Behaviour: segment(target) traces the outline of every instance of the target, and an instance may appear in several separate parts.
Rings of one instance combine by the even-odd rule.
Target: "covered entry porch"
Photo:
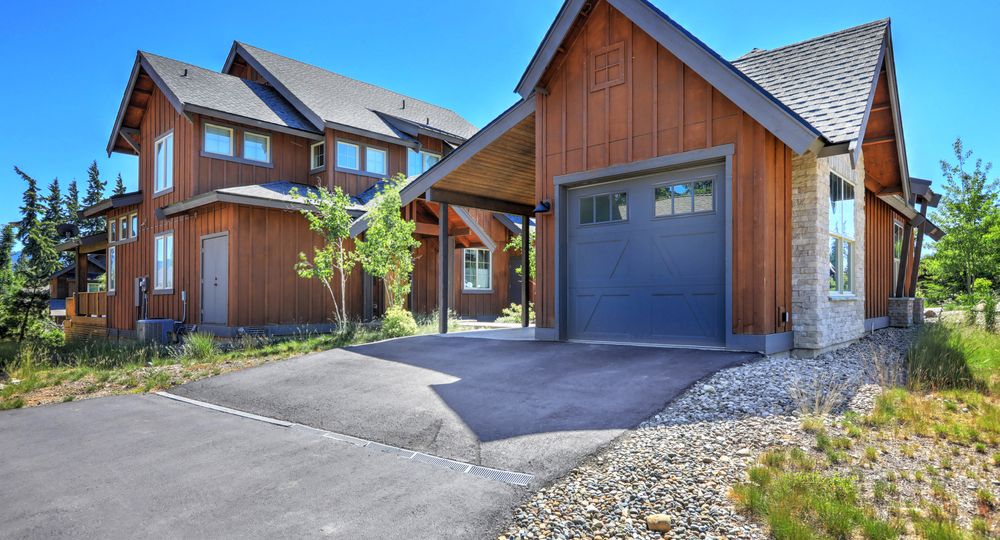
[[[403,209],[434,209],[436,215],[460,215],[470,208],[518,216],[525,225],[537,211],[545,209],[544,204],[537,201],[535,194],[535,137],[534,96],[517,103],[422,175],[414,179],[401,190]],[[454,278],[449,249],[439,249],[437,253],[436,309],[439,315],[439,333],[448,333],[448,315]],[[436,230],[430,230],[427,223],[418,222],[418,234],[436,235],[439,247],[454,243],[456,229],[449,219],[437,219]],[[521,325],[527,328],[530,320],[530,298],[530,279],[521,279]],[[522,226],[520,232],[522,246],[520,268],[529,269],[530,227]],[[361,218],[352,227],[352,236],[363,233],[367,224]]]

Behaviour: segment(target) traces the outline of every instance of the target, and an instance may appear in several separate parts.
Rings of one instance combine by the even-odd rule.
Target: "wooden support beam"
[[[913,263],[911,273],[910,284],[908,294],[909,297],[915,297],[918,274],[919,267],[923,242],[927,220],[926,219],[927,205],[926,200],[921,206],[920,216],[921,220],[917,227],[917,234],[916,245],[913,257]]]
[[[450,232],[450,236],[467,236],[473,233],[469,227],[455,227],[451,227]]]
[[[528,327],[530,322],[530,300],[529,293],[530,269],[529,265],[530,249],[529,219],[529,215],[521,215],[521,239],[522,244],[521,263],[522,272],[521,291],[521,319],[522,327]]]
[[[883,187],[878,193],[878,195],[882,195],[903,194],[902,185],[895,185],[893,186]]]
[[[418,235],[427,236],[437,236],[439,227],[438,224],[433,224],[421,222],[416,222],[416,227],[414,233]]]
[[[76,275],[76,282],[77,286],[75,292],[88,292],[89,259],[87,254],[82,252],[78,248],[76,252],[76,267],[75,271]]]
[[[872,112],[886,111],[891,109],[891,104],[889,103],[885,103],[883,104],[873,105],[871,109],[871,113]]]
[[[435,189],[429,189],[425,195],[428,201],[453,204],[466,207],[519,215],[530,215],[534,210],[533,206],[476,195]],[[444,210],[439,214],[444,215]]]
[[[448,224],[447,219],[439,219],[439,226],[438,243],[439,249],[438,289],[439,333],[444,334],[448,333],[449,289],[449,247]],[[447,217],[448,203],[442,202],[440,205],[440,214]]]
[[[894,293],[894,297],[904,297],[905,291],[905,283],[907,262],[910,256],[910,247],[912,243],[912,232],[913,228],[909,221],[904,224],[903,241],[900,259],[900,264],[898,269],[896,286]]]
[[[122,127],[119,131],[119,133],[129,146],[138,154],[140,153],[140,133],[138,129]]]

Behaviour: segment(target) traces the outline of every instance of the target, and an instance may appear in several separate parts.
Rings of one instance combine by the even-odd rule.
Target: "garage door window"
[[[659,217],[705,212],[710,212],[714,210],[714,188],[712,180],[700,180],[678,184],[655,187],[655,199],[654,216]]]
[[[627,193],[622,192],[583,197],[579,199],[579,223],[583,225],[625,221],[627,217]]]

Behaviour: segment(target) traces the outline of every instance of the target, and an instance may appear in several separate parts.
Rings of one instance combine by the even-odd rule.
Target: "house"
[[[133,336],[139,319],[166,319],[224,336],[247,332],[278,334],[330,328],[332,303],[318,281],[301,279],[293,268],[300,252],[311,253],[319,241],[299,211],[310,207],[299,195],[320,186],[343,189],[356,202],[350,211],[360,217],[381,181],[399,173],[416,178],[471,137],[477,129],[453,111],[235,41],[220,73],[146,52],[137,52],[106,151],[138,156],[138,190],[113,197],[80,211],[84,218],[106,218],[107,291],[95,299],[78,292],[77,313],[92,335],[102,332],[92,328],[103,323],[105,336]],[[494,212],[453,206],[444,210],[432,201],[414,200],[402,211],[415,222],[419,241],[410,309],[429,312],[436,308],[436,258],[443,252],[464,281],[456,281],[446,296],[454,310],[466,317],[495,318],[509,302],[510,258],[504,248],[515,233]],[[350,277],[346,303],[352,316],[370,318],[381,310],[382,288],[358,269]],[[443,223],[450,234],[445,244],[439,244],[437,232]],[[65,248],[81,254],[81,245],[66,243]]]
[[[81,290],[85,292],[99,292],[103,285],[102,281],[105,271],[104,255],[99,253],[87,254],[87,277],[84,282],[78,283],[77,265],[75,261],[68,264],[49,277],[50,299],[49,303],[50,309],[50,314],[57,322],[61,322],[65,317],[66,311],[66,299],[74,293]]]
[[[729,62],[646,0],[567,0],[516,85],[519,101],[402,190],[404,204],[422,201],[534,216],[537,228],[536,339],[694,346],[811,355],[852,342],[874,328],[910,324],[921,316],[920,302],[914,299],[917,263],[925,234],[938,239],[943,233],[926,218],[926,209],[938,200],[926,181],[909,177],[897,89],[890,20],[882,20],[772,50],[755,49]],[[351,229],[361,235],[366,225],[362,218]]]

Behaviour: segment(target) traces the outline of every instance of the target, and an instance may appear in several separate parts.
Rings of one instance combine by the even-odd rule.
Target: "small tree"
[[[310,229],[322,237],[323,243],[322,247],[315,248],[311,259],[304,253],[299,253],[299,262],[294,265],[299,277],[319,280],[330,294],[333,303],[335,320],[341,328],[349,321],[346,306],[346,290],[348,277],[356,263],[356,254],[348,251],[347,242],[350,236],[351,218],[347,210],[351,203],[349,196],[338,186],[331,192],[322,187],[310,192],[304,197],[313,207],[300,211],[308,221]],[[293,196],[302,198],[294,189]]]
[[[529,240],[531,247],[529,254],[529,271],[528,278],[530,282],[536,275],[536,252],[535,248],[536,244],[536,238],[535,229],[529,230]],[[522,235],[516,235],[504,246],[504,250],[516,254],[522,253]],[[519,265],[515,270],[517,274],[523,276],[523,268]]]
[[[413,270],[413,251],[421,244],[413,237],[416,227],[415,223],[404,219],[401,210],[400,190],[406,179],[404,175],[399,174],[385,181],[380,192],[371,204],[371,208],[365,216],[368,224],[364,239],[356,241],[357,250],[364,268],[369,274],[382,280],[385,287],[388,308],[402,308],[411,289],[410,276]],[[440,219],[448,219],[445,215]]]

